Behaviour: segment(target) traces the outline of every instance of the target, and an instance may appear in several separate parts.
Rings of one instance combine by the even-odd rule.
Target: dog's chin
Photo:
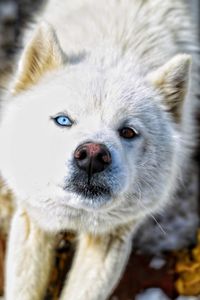
[[[113,197],[111,189],[107,186],[99,184],[90,184],[86,183],[84,184],[79,182],[79,183],[66,185],[64,190],[72,195],[71,201],[68,202],[70,206],[72,206],[75,208],[90,210],[96,210],[104,207],[108,205],[111,201]]]

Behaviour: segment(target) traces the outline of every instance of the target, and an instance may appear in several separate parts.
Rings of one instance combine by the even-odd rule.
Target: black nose
[[[111,155],[108,149],[105,145],[101,144],[91,143],[86,143],[81,145],[76,149],[74,153],[74,157],[78,167],[83,170],[87,172],[89,177],[93,174],[96,173],[100,172],[104,170],[110,165],[111,161]]]

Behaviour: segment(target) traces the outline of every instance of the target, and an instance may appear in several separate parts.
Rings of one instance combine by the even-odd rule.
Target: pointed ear
[[[13,92],[15,94],[23,90],[26,90],[29,86],[33,85],[40,79],[43,74],[64,64],[65,56],[61,48],[55,32],[51,26],[46,23],[42,23],[37,29],[32,39],[25,49],[19,64],[19,68],[14,85]]]
[[[171,112],[176,121],[180,121],[181,117],[181,111],[185,96],[187,92],[189,79],[190,68],[191,62],[191,56],[185,54],[177,55],[164,65],[158,69],[154,71],[147,76],[148,81],[150,81],[154,88],[158,90],[163,97],[163,104],[167,111]]]

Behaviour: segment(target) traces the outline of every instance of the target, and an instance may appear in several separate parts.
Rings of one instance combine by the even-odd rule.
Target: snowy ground
[[[142,293],[135,297],[135,300],[170,300],[162,291],[162,290],[156,288],[152,288],[147,290],[146,290]],[[175,300],[200,300],[200,297],[194,297],[180,296]]]

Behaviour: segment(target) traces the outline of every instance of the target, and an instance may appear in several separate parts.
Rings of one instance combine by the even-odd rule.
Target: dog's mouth
[[[66,185],[65,186],[65,190],[76,194],[86,199],[108,198],[111,197],[112,192],[111,189],[105,181],[101,178],[96,178],[92,177],[88,182],[88,179],[83,176],[79,175],[81,174],[76,174],[69,180],[68,180]]]
[[[93,184],[89,183],[84,184],[80,182],[76,183],[75,183],[67,185],[65,188],[67,190],[77,194],[83,197],[88,199],[92,199],[102,197],[107,197],[111,196],[111,193],[110,188],[102,185]]]

